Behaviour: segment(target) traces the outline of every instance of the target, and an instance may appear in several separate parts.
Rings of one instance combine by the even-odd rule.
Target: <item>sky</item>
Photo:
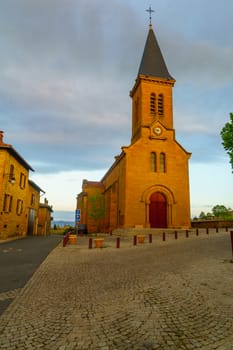
[[[146,10],[151,5],[153,9],[152,24],[169,71],[177,81],[173,90],[174,120],[177,141],[192,155],[190,162],[190,191],[192,216],[199,215],[200,211],[209,212],[217,203],[233,208],[233,177],[228,157],[221,143],[220,131],[229,119],[229,113],[233,111],[233,20],[233,0],[227,0],[155,0],[149,2],[142,0],[9,0],[0,2],[0,129],[4,131],[4,141],[12,145],[36,171],[29,175],[44,191],[55,212],[55,217],[61,219],[61,211],[75,211],[76,197],[81,190],[83,179],[99,181],[121,151],[121,146],[130,144],[131,132],[131,100],[128,93],[134,85],[148,32],[149,16]]]

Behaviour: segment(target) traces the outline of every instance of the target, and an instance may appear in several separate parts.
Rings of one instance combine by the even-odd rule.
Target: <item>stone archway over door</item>
[[[167,226],[167,201],[166,197],[163,193],[159,192],[155,192],[150,196],[149,215],[150,227],[153,228],[166,228]]]

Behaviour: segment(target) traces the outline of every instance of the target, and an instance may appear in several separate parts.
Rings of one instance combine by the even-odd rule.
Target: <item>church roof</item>
[[[143,54],[138,73],[138,75],[143,75],[172,80],[174,80],[174,79],[169,73],[165,62],[158,43],[151,25],[150,26],[149,31],[146,42]]]

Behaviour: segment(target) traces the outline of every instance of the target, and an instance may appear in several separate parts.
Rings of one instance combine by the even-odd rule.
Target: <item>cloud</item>
[[[82,187],[82,183],[83,179],[95,180],[99,180],[104,176],[105,170],[101,169],[99,170],[87,170],[83,171],[79,170],[73,171],[62,171],[58,173],[54,174],[43,174],[33,173],[32,176],[33,181],[40,184],[40,187],[46,192],[45,197],[49,198],[49,204],[55,204],[53,208],[55,210],[75,210],[76,206],[76,195],[81,191]]]
[[[130,143],[131,123],[131,103],[129,92],[133,85],[136,77],[147,33],[145,6],[134,1],[104,0],[92,1],[80,0],[9,0],[0,4],[0,115],[1,127],[5,132],[5,140],[13,145],[32,165],[38,172],[52,172],[77,169],[99,169],[109,167],[120,150],[121,146]],[[224,23],[229,30],[232,21],[222,23],[220,33],[215,41],[211,36],[211,31],[206,29],[207,0],[201,14],[195,1],[190,4],[182,0],[178,1],[178,7],[168,0],[159,7],[157,18],[161,18],[161,25],[156,22],[155,29],[170,72],[177,78],[174,94],[175,111],[174,116],[177,133],[188,150],[193,151],[193,159],[214,160],[219,159],[219,133],[223,120],[229,113],[231,104],[233,68],[232,64],[233,42],[224,35]],[[208,159],[208,151],[205,158],[197,145],[205,144],[207,138],[208,144],[215,150]],[[192,8],[193,13],[192,26],[180,19],[189,15]],[[213,23],[217,16],[211,8],[208,23]],[[219,39],[224,36],[224,41]]]
[[[216,42],[205,39],[201,39],[192,41],[188,38],[186,38],[184,33],[168,32],[165,30],[162,35],[168,64],[172,75],[178,78],[179,83],[186,84],[188,83],[196,86],[203,91],[214,90],[212,89],[224,87],[232,83],[233,67],[232,63],[233,49],[233,43],[223,46]]]

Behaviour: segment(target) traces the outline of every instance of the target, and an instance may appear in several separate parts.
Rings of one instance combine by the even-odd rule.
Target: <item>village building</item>
[[[3,138],[3,131],[0,131],[0,239],[5,239],[18,236],[22,236],[42,234],[48,234],[49,232],[48,227],[45,231],[38,230],[38,222],[40,215],[40,203],[41,194],[45,193],[39,186],[29,179],[29,172],[34,170],[18,152],[14,148],[12,145],[4,143]],[[47,212],[51,213],[51,210]],[[43,223],[43,229],[45,226]]]
[[[51,207],[48,203],[48,201],[46,197],[44,200],[44,203],[40,203],[39,205],[38,222],[38,227],[37,234],[40,235],[48,235],[50,232],[51,227],[51,223],[53,219],[53,217],[51,216],[53,212],[52,205]]]
[[[132,228],[136,227],[153,228],[190,228],[189,162],[190,154],[181,146],[176,139],[173,121],[173,105],[172,94],[175,80],[169,73],[151,24],[150,25],[145,46],[135,83],[130,93],[132,100],[132,134],[130,146],[122,147],[121,153],[115,157],[115,161],[101,180],[96,182],[83,180],[82,191],[77,197],[77,208],[81,213],[80,224],[85,225],[89,232],[100,231],[109,231],[119,228]]]

